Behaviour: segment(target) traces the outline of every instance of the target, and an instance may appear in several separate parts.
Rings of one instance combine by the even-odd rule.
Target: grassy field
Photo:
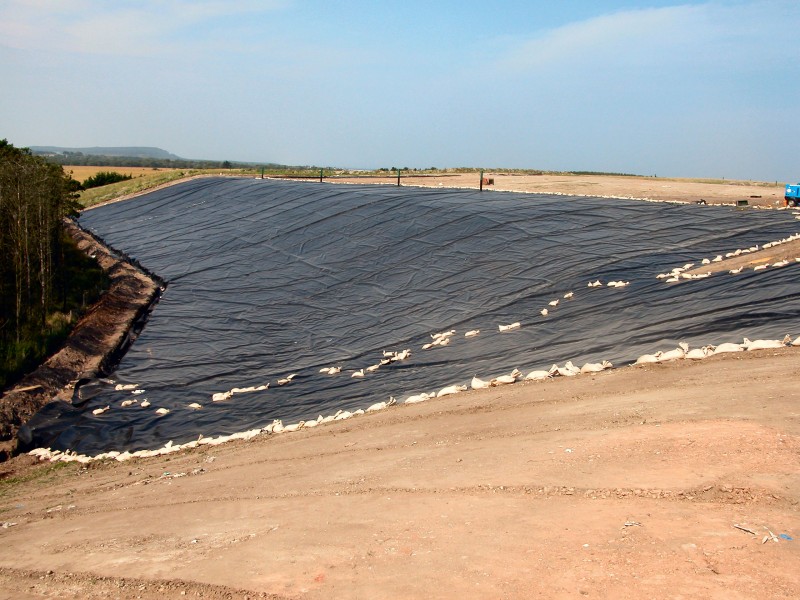
[[[133,174],[133,179],[89,189],[80,193],[79,201],[82,206],[87,208],[97,204],[144,191],[185,178],[200,175],[214,175],[248,177],[255,177],[261,174],[261,168],[237,169],[162,169],[125,167],[88,167],[65,166],[65,171],[73,170],[73,178],[81,181],[101,171],[115,171],[122,174]],[[317,177],[319,169],[293,168],[285,168],[264,170],[265,176],[274,176],[285,177],[289,176],[310,177]],[[326,170],[326,177],[334,174],[332,170]]]
[[[82,206],[87,207],[127,195],[132,194],[176,180],[195,173],[190,171],[174,170],[164,170],[141,175],[132,179],[112,184],[89,189],[80,193],[79,201]]]
[[[142,173],[132,179],[112,184],[89,189],[80,193],[79,202],[84,207],[89,207],[104,202],[125,196],[137,193],[184,178],[199,175],[256,176],[256,170],[234,169],[225,170],[221,169],[199,170],[177,169],[141,169]],[[131,168],[110,169],[106,168],[98,168],[98,170],[113,170],[125,174],[129,174]],[[96,167],[84,167],[87,169]]]
[[[71,175],[77,181],[82,182],[100,172],[116,172],[125,175],[130,175],[134,178],[168,172],[175,171],[179,171],[182,169],[163,169],[148,167],[124,167],[67,165],[63,167],[65,172]]]

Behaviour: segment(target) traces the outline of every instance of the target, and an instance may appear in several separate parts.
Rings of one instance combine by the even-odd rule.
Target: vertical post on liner
[[[479,190],[481,191],[483,190],[484,172],[482,169],[480,172],[480,183]]]
[[[400,182],[400,177],[401,169],[399,168],[397,168],[397,185],[398,187],[401,185]]]
[[[323,181],[323,175],[324,169],[320,169],[320,173],[319,178],[320,183],[324,182]]]

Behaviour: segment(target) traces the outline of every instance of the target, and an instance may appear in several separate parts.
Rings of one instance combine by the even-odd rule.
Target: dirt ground
[[[616,369],[599,374],[517,384],[405,405],[309,429],[123,463],[39,464],[26,455],[12,459],[0,484],[0,598],[389,598],[796,598],[800,580],[800,349],[784,348]]]
[[[602,373],[465,393],[296,432],[134,462],[28,470],[27,480],[3,484],[0,517],[7,527],[0,530],[0,587],[12,598],[117,598],[204,597],[352,598],[795,598],[800,584],[800,364],[796,348],[712,357],[703,361],[626,367]],[[779,541],[761,542],[771,531]]]
[[[494,174],[488,171],[483,174],[486,179],[494,179],[494,184],[484,186],[485,190],[508,191],[608,197],[627,197],[666,201],[698,202],[702,200],[709,204],[736,204],[741,201],[747,201],[748,206],[776,207],[784,204],[784,184],[742,181],[705,182],[700,180],[659,178],[638,176],[536,175]],[[475,173],[463,174],[444,174],[440,176],[401,176],[401,185],[434,187],[479,188],[481,178]],[[396,184],[396,177],[379,178],[335,178],[342,182]]]

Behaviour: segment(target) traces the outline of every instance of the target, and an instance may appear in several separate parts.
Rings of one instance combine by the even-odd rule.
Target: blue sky
[[[687,2],[629,0],[473,1],[157,0],[0,0],[0,135],[16,145],[103,146],[154,145],[184,157],[340,166],[349,168],[459,166],[611,171],[653,175],[800,181],[800,2],[794,0]]]

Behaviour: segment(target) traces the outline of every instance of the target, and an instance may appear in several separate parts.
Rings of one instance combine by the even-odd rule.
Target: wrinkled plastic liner
[[[50,404],[30,424],[39,445],[94,454],[113,449],[130,451],[265,426],[277,417],[288,423],[417,393],[521,369],[547,368],[553,363],[611,360],[618,367],[644,353],[685,341],[692,345],[800,333],[800,265],[667,285],[655,275],[699,259],[785,237],[800,229],[789,212],[493,192],[223,178],[197,180],[83,213],[80,223],[170,282],[146,327],[112,376],[117,384],[135,384],[146,392],[136,396],[100,380],[83,387],[78,405]],[[395,351],[411,348],[409,359],[387,364],[357,380],[350,372],[379,363],[383,350]],[[452,329],[458,331],[448,346],[422,350],[432,333]],[[270,388],[212,403],[213,393],[268,384]],[[625,288],[587,288],[588,281],[630,280]],[[539,311],[555,298],[563,298],[546,318]],[[497,325],[520,322],[521,328],[501,334]],[[319,370],[340,365],[343,372],[332,377]],[[276,380],[297,373],[289,385],[277,386]],[[465,339],[464,332],[477,328],[481,335]],[[135,398],[138,403],[123,409],[120,402]],[[98,416],[92,410],[106,405],[112,408]],[[170,409],[166,416],[157,416],[155,408]]]

